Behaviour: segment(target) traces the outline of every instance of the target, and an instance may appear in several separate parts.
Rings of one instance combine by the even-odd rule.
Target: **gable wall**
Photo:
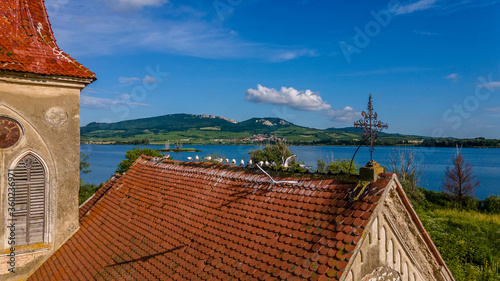
[[[358,251],[351,268],[349,272],[344,280],[349,281],[360,280],[379,268],[383,267],[393,269],[399,273],[401,280],[406,281],[453,280],[445,277],[444,269],[439,265],[434,257],[429,250],[412,219],[401,200],[396,190],[396,184],[394,181],[377,212],[377,215],[373,217],[369,230],[364,233],[362,245]]]

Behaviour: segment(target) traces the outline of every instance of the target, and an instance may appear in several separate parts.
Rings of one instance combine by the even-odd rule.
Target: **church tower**
[[[80,91],[96,79],[93,73],[58,48],[48,18],[43,0],[0,0],[0,230],[0,280],[21,280],[26,278],[69,238],[76,232],[79,226],[78,215],[79,163],[79,136],[80,118],[79,114]]]

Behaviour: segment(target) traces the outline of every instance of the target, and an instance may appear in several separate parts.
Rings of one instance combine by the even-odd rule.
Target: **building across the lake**
[[[1,227],[0,280],[310,280],[453,280],[448,268],[416,215],[395,174],[385,173],[376,165],[361,168],[360,176],[279,172],[269,177],[256,168],[174,161],[141,156],[125,174],[115,176],[83,205],[78,208],[79,146],[79,91],[96,79],[95,75],[59,49],[55,43],[43,0],[0,0],[1,17],[0,66],[0,157],[1,180],[0,223]]]

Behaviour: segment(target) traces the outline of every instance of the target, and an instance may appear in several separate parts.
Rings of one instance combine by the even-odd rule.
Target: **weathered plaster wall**
[[[397,183],[393,182],[384,199],[374,215],[371,222],[371,227],[366,231],[360,248],[349,271],[344,280],[349,281],[362,280],[379,280],[368,278],[376,275],[382,271],[388,273],[394,270],[399,274],[399,278],[393,280],[412,281],[449,280],[441,272],[442,268],[429,250],[416,226],[395,189]]]
[[[6,116],[18,121],[24,130],[20,139],[13,147],[0,150],[0,229],[5,230],[0,232],[0,280],[18,280],[26,278],[30,272],[34,270],[73,234],[78,228],[79,151],[79,100],[80,90],[86,85],[80,81],[67,81],[59,79],[47,79],[39,77],[22,77],[12,76],[0,76],[0,116]],[[5,263],[9,258],[8,233],[6,229],[7,219],[7,169],[12,168],[20,158],[30,152],[42,159],[46,168],[46,205],[47,243],[41,243],[30,246],[16,248],[16,274],[8,273],[9,265]]]

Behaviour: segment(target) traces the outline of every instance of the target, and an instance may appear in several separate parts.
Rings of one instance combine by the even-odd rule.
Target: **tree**
[[[425,164],[418,163],[418,158],[414,150],[409,151],[405,148],[402,149],[393,150],[390,155],[390,166],[391,172],[396,173],[400,178],[402,182],[410,181],[415,189],[420,182],[425,168]]]
[[[422,176],[425,169],[425,165],[418,162],[418,158],[417,155],[413,149],[411,151],[405,148],[403,149],[400,148],[392,151],[390,155],[390,168],[389,166],[390,172],[397,174],[399,179],[406,194],[410,200],[415,206],[425,201],[425,195],[417,188]]]
[[[268,145],[262,149],[250,151],[249,154],[251,154],[251,158],[254,163],[258,163],[260,161],[267,161],[270,163],[276,162],[276,169],[282,166],[284,160],[293,155],[293,154],[288,148],[287,144],[284,142],[279,142],[277,143]],[[290,166],[293,167],[298,165],[294,159]]]
[[[327,172],[326,171],[326,164],[325,160],[324,160],[320,158],[320,159],[317,160],[317,168],[318,172],[323,173]]]
[[[89,156],[81,152],[80,153],[80,173],[85,174],[86,174],[92,171],[89,169],[90,165],[87,161],[89,157]]]
[[[460,151],[457,146],[457,152],[452,158],[452,165],[446,168],[445,176],[443,180],[443,191],[448,194],[454,199],[463,204],[465,200],[469,197],[473,197],[475,192],[475,188],[479,185],[479,180],[475,180],[475,177],[473,173],[473,165],[470,163],[465,161],[464,157],[460,153]]]
[[[125,155],[126,159],[120,162],[116,171],[116,173],[122,174],[126,172],[135,160],[141,156],[141,154],[143,154],[147,156],[156,157],[163,157],[163,154],[159,151],[155,149],[146,148],[146,147],[141,148],[137,147],[135,147],[132,149],[127,151]]]

